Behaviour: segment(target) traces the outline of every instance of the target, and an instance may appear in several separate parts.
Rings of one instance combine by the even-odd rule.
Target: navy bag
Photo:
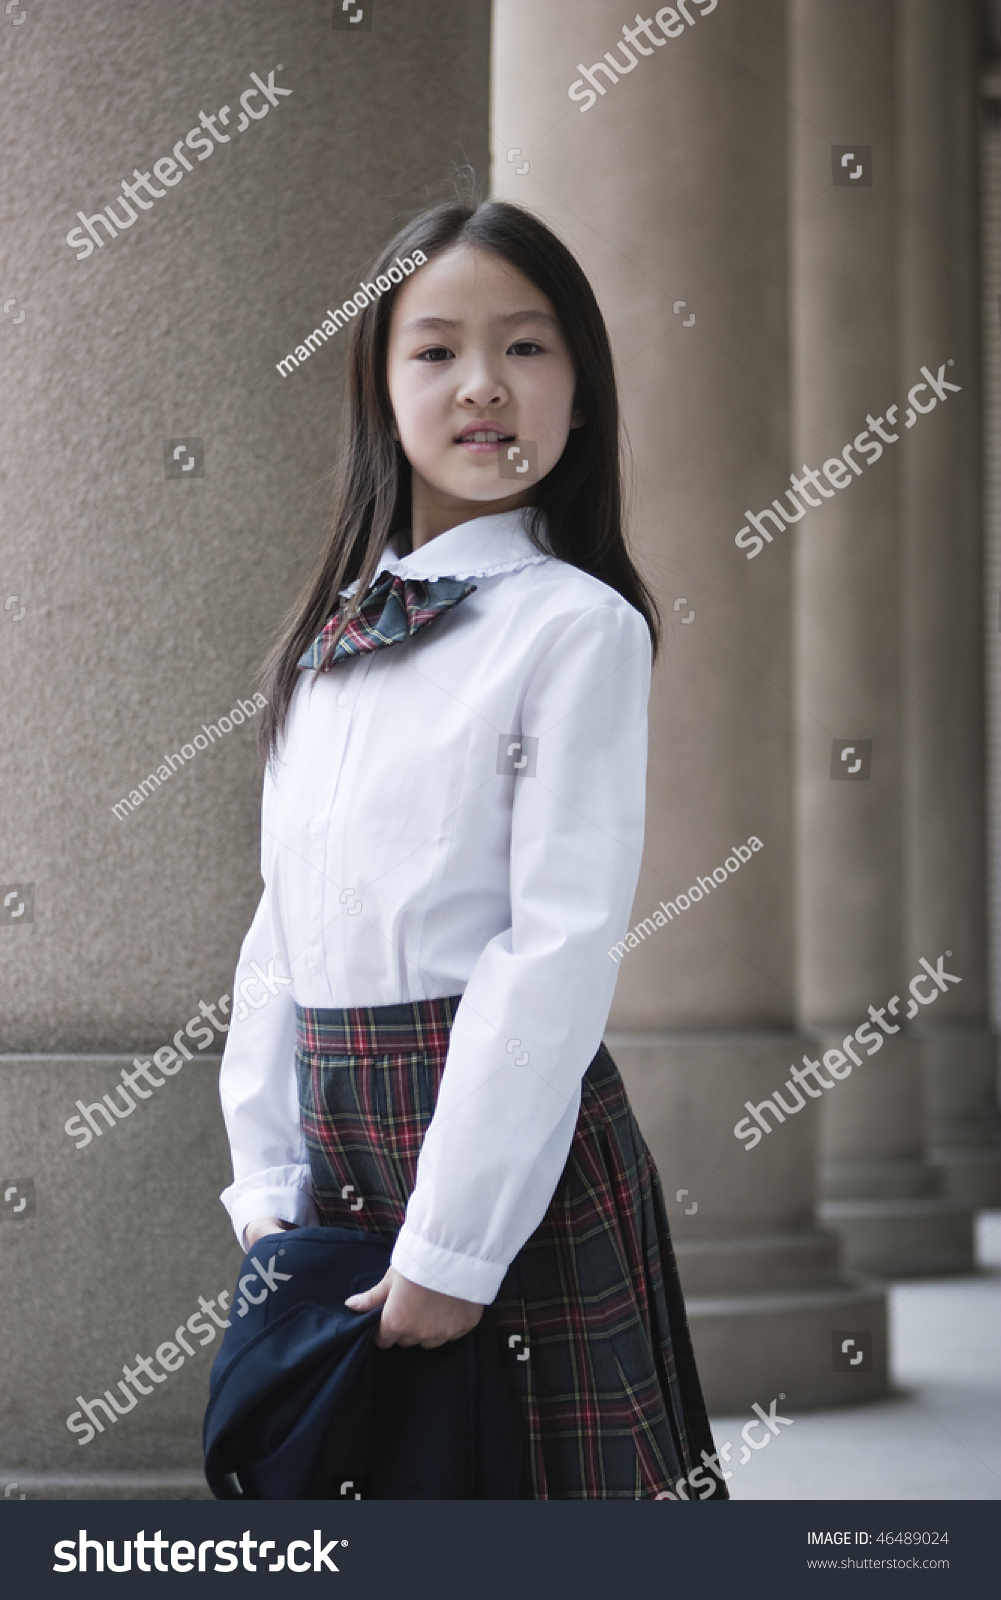
[[[374,1286],[388,1269],[393,1239],[346,1229],[312,1226],[262,1237],[244,1257],[222,1346],[212,1367],[203,1434],[206,1479],[216,1499],[452,1498],[520,1498],[523,1453],[520,1405],[488,1311],[473,1333],[433,1350],[374,1347],[380,1311],[358,1314],[343,1305],[347,1296]]]

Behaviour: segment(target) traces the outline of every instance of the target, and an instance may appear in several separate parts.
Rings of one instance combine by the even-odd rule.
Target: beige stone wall
[[[853,1271],[951,1271],[970,1265],[970,1202],[997,1192],[985,1142],[995,1124],[984,1001],[982,748],[974,196],[975,5],[930,0],[772,0],[664,9],[660,44],[609,0],[548,6],[508,0],[494,6],[494,167],[497,192],[536,207],[581,256],[611,327],[636,465],[633,525],[641,558],[668,620],[652,698],[648,837],[633,922],[696,888],[689,905],[622,958],[610,1037],[665,1178],[683,1278],[711,1403],[736,1406],[773,1379],[805,1405],[849,1397],[831,1371],[830,1330],[845,1326]],[[963,984],[866,1065],[745,1151],[732,1135],[744,1107],[783,1085],[792,1064],[836,1045],[896,992],[905,996],[919,956],[963,949]],[[807,468],[819,469],[897,400],[897,442],[813,501],[805,515],[783,531],[769,508]],[[905,430],[906,391],[951,356],[967,362],[962,396]],[[872,740],[871,776],[856,783],[832,780],[834,741]],[[764,847],[706,894],[699,882],[754,833]],[[748,561],[733,536],[766,507],[770,540]],[[851,1306],[853,1325],[882,1339],[879,1297]],[[862,162],[837,163],[857,142]]]
[[[96,1101],[138,1050],[155,1048],[230,987],[236,956],[258,898],[259,792],[252,722],[211,741],[121,820],[111,808],[162,761],[249,693],[264,644],[296,590],[323,522],[323,477],[336,453],[344,342],[335,340],[285,378],[274,365],[355,288],[375,249],[465,161],[486,172],[489,9],[486,0],[377,0],[372,31],[334,31],[331,0],[44,0],[26,0],[24,23],[0,29],[5,165],[0,208],[2,298],[16,300],[0,327],[2,582],[19,600],[0,616],[4,725],[2,882],[34,884],[34,920],[0,925],[4,989],[0,1043],[0,1173],[34,1185],[34,1215],[4,1221],[2,1478],[33,1496],[197,1494],[202,1416],[211,1348],[84,1449],[64,1426],[77,1394],[100,1395],[137,1351],[149,1354],[204,1297],[232,1287],[239,1254],[217,1196],[230,1174],[215,1082],[218,1057],[197,1058],[122,1123],[79,1151],[62,1129],[77,1100]],[[230,104],[223,142],[121,235],[80,261],[65,241],[80,208],[93,215],[199,122]],[[292,92],[242,132],[235,130],[243,92],[270,75]],[[204,475],[165,477],[164,440],[201,439]]]
[[[226,990],[258,893],[258,788],[252,724],[236,729],[187,762],[122,821],[111,808],[171,754],[247,695],[265,642],[296,590],[322,523],[322,481],[336,450],[344,340],[334,340],[286,378],[274,366],[354,288],[378,245],[465,160],[486,171],[487,0],[378,1],[371,32],[333,31],[331,0],[45,1],[6,39],[3,293],[27,307],[23,325],[2,327],[3,557],[5,592],[21,596],[27,615],[0,631],[5,717],[3,882],[35,882],[34,925],[0,928],[6,983],[0,1049],[123,1049],[170,1033],[198,1006]],[[64,240],[81,209],[92,215],[199,122],[229,102],[230,140],[195,168],[126,231],[80,262]],[[241,93],[270,73],[292,93],[242,133],[234,131]],[[204,441],[204,477],[166,479],[163,441],[191,436]]]

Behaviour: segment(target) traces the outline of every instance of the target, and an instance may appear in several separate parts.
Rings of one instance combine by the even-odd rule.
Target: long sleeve
[[[634,609],[618,601],[594,606],[571,623],[540,663],[526,689],[521,724],[524,773],[492,779],[514,784],[510,854],[511,924],[487,943],[475,965],[456,1014],[436,1109],[423,1143],[415,1188],[391,1259],[402,1275],[427,1287],[486,1304],[494,1299],[510,1262],[543,1218],[567,1159],[579,1110],[582,1078],[599,1045],[613,994],[616,966],[607,953],[624,935],[638,876],[643,833],[650,647],[646,624]]]
[[[301,1131],[295,1070],[295,1012],[288,959],[266,887],[241,951],[234,982],[232,1021],[220,1073],[220,1097],[232,1155],[234,1181],[220,1196],[242,1246],[245,1226],[256,1216],[271,1215],[299,1224],[317,1220],[310,1192],[309,1166]]]

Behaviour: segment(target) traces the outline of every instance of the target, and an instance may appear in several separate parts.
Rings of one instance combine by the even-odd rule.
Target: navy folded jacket
[[[345,1307],[346,1296],[368,1289],[384,1277],[393,1239],[339,1228],[305,1227],[260,1238],[244,1258],[230,1310],[230,1322],[210,1374],[210,1396],[203,1429],[206,1479],[217,1499],[274,1499],[399,1498],[434,1499],[520,1498],[523,1458],[520,1406],[503,1347],[488,1310],[473,1333],[433,1350],[374,1347],[380,1310],[360,1314]]]

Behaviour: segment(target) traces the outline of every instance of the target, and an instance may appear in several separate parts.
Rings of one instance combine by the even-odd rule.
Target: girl
[[[539,221],[509,203],[439,205],[408,224],[385,250],[372,276],[389,288],[359,311],[352,333],[347,434],[329,543],[318,571],[292,612],[264,669],[263,897],[241,954],[221,1088],[236,1180],[221,1196],[244,1248],[276,1229],[311,1222],[395,1234],[391,1268],[376,1288],[347,1302],[360,1311],[382,1306],[378,1344],[435,1347],[472,1331],[487,1310],[519,1390],[527,1436],[526,1494],[536,1498],[666,1498],[712,1448],[657,1176],[602,1038],[617,969],[607,953],[626,930],[642,851],[648,689],[657,611],[625,548],[621,525],[617,402],[609,338],[578,262]],[[397,261],[420,263],[405,279]]]

